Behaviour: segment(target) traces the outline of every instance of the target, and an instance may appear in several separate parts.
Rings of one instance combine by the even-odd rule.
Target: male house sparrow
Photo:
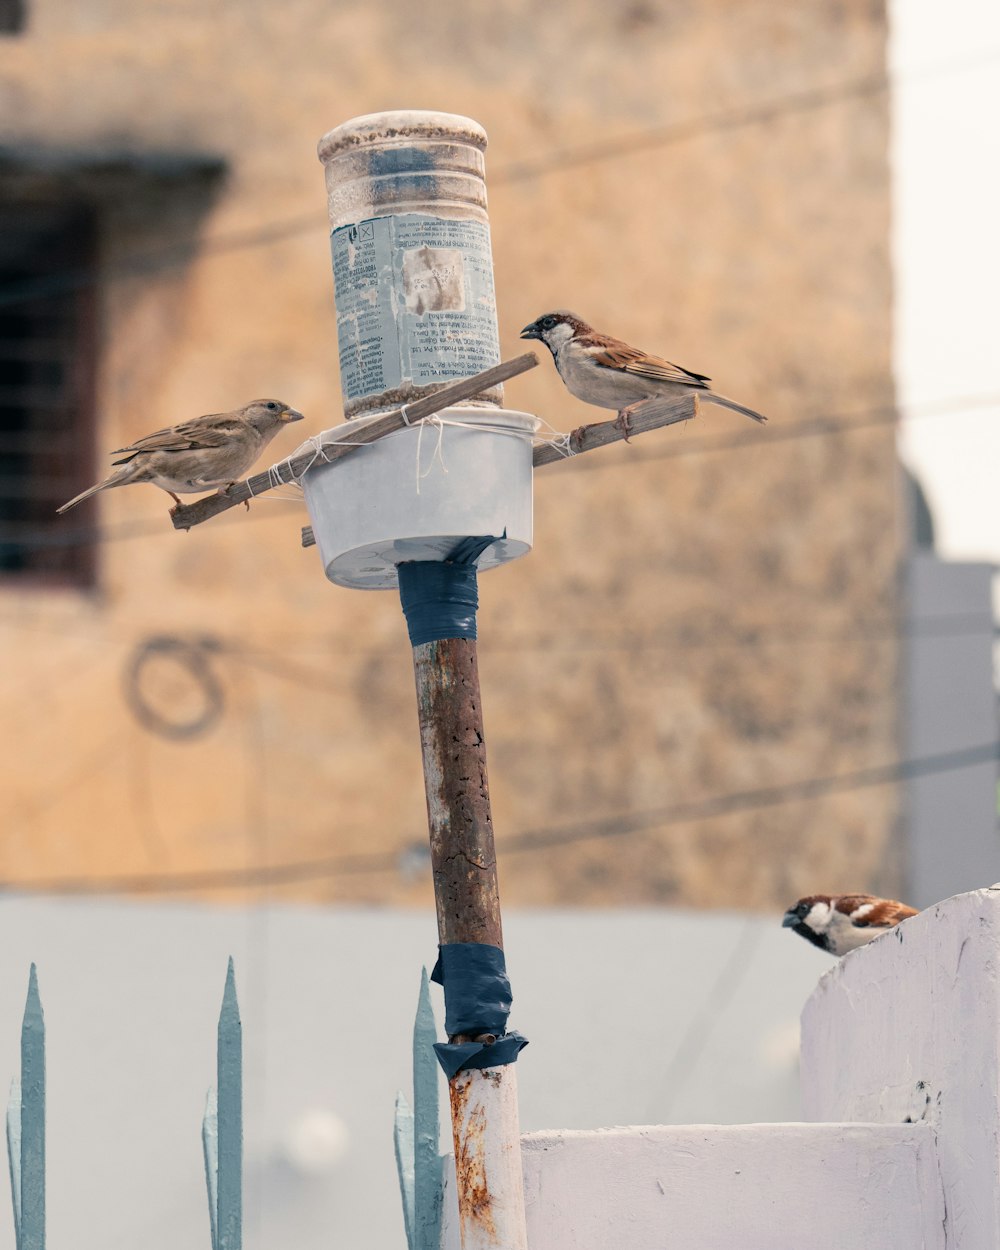
[[[899,902],[865,894],[839,896],[817,895],[802,898],[784,914],[781,927],[788,927],[824,951],[841,956],[881,935],[902,921],[917,914],[916,910]]]
[[[124,453],[123,458],[113,463],[122,467],[57,509],[57,513],[63,513],[99,491],[129,484],[149,482],[163,489],[180,505],[179,493],[197,493],[217,486],[221,492],[241,477],[255,461],[264,448],[285,424],[302,419],[302,414],[278,400],[260,399],[232,412],[205,415],[141,438],[112,454]]]
[[[709,390],[710,379],[635,348],[622,341],[598,332],[573,313],[564,310],[545,314],[521,330],[520,338],[541,340],[551,351],[557,370],[571,394],[587,403],[619,411],[617,424],[627,438],[630,429],[629,419],[633,410],[642,402],[651,398],[677,395],[693,390]],[[713,401],[762,423],[767,420],[762,414],[711,391]]]

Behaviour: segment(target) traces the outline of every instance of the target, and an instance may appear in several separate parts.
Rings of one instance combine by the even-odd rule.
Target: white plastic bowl
[[[475,562],[480,570],[494,567],[529,553],[532,542],[532,437],[539,421],[533,415],[520,412],[455,406],[440,413],[442,424],[403,429],[330,464],[316,463],[301,479],[312,526],[329,581],[356,589],[390,589],[397,586],[396,566],[404,561],[448,559],[462,540],[492,535],[498,538]],[[357,418],[322,436],[345,440],[369,418]]]

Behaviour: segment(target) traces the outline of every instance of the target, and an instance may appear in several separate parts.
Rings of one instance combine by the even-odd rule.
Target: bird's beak
[[[542,339],[540,334],[536,323],[531,323],[522,329],[519,336],[522,339]]]
[[[282,411],[279,419],[285,423],[289,423],[303,419],[303,414],[292,408],[287,408]]]
[[[782,922],[782,927],[793,927],[799,923],[801,919],[794,911],[789,911],[784,914]]]

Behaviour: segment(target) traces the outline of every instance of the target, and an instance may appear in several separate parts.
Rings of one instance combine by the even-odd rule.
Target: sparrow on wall
[[[201,416],[142,438],[112,454],[122,454],[122,459],[112,462],[120,467],[103,480],[75,497],[56,510],[63,513],[99,491],[135,483],[151,483],[166,491],[180,505],[179,494],[191,494],[217,487],[221,493],[244,475],[270,441],[285,424],[303,419],[300,412],[277,400],[259,399],[231,412]]]
[[[538,339],[548,347],[561,378],[572,395],[586,403],[619,411],[616,423],[627,438],[630,431],[629,419],[635,408],[644,401],[656,397],[669,397],[693,391],[710,391],[713,401],[762,423],[767,419],[760,413],[710,390],[708,377],[685,369],[598,331],[573,313],[564,310],[543,314],[520,332],[521,339]]]
[[[917,914],[917,910],[899,902],[865,894],[839,896],[817,895],[804,897],[785,912],[782,923],[819,948],[837,956],[841,956],[883,934],[904,920]]]

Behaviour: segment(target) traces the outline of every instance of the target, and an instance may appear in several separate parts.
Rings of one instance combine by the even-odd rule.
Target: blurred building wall
[[[481,582],[481,666],[504,899],[522,904],[644,902],[770,908],[811,890],[898,886],[889,847],[898,789],[890,784],[770,803],[728,797],[898,759],[898,548],[893,431],[886,423],[817,434],[810,419],[891,409],[888,94],[871,86],[885,70],[886,15],[869,1],[627,4],[614,17],[592,0],[564,5],[243,3],[207,7],[182,0],[152,5],[33,3],[24,33],[0,41],[0,144],[13,162],[42,163],[52,193],[88,197],[98,216],[96,433],[99,454],[180,419],[274,394],[306,412],[303,437],[341,417],[323,182],[314,141],[347,117],[388,107],[429,107],[470,114],[486,125],[492,227],[504,356],[516,353],[518,329],[546,309],[568,305],[604,329],[710,375],[719,390],[769,413],[763,431],[731,413],[707,408],[698,428],[678,428],[537,475],[535,552]],[[0,583],[0,636],[6,660],[0,781],[9,818],[0,847],[0,877],[15,881],[135,875],[137,882],[247,893],[243,870],[321,860],[271,880],[276,897],[428,903],[423,800],[408,644],[395,598],[331,588],[297,536],[305,513],[291,501],[262,500],[184,535],[172,532],[161,492],[134,487],[65,516],[67,537],[101,529],[95,590]],[[165,159],[226,172],[182,195],[65,176],[67,168],[134,167]],[[507,388],[507,401],[565,430],[602,416],[566,395],[548,361]],[[556,827],[567,840],[538,849],[523,835]],[[730,799],[698,820],[673,808]],[[615,834],[638,812],[627,835],[588,838],[592,818]]]
[[[996,741],[998,734],[997,696],[993,682],[994,649],[992,591],[995,568],[987,563],[942,561],[930,551],[915,552],[908,564],[908,597],[912,626],[906,643],[905,741],[909,758],[967,751]],[[991,883],[1000,873],[997,807],[997,765],[994,757],[955,770],[913,777],[907,782],[904,811],[907,834],[906,898],[920,908],[955,894]],[[949,622],[966,625],[966,632],[948,631]]]

